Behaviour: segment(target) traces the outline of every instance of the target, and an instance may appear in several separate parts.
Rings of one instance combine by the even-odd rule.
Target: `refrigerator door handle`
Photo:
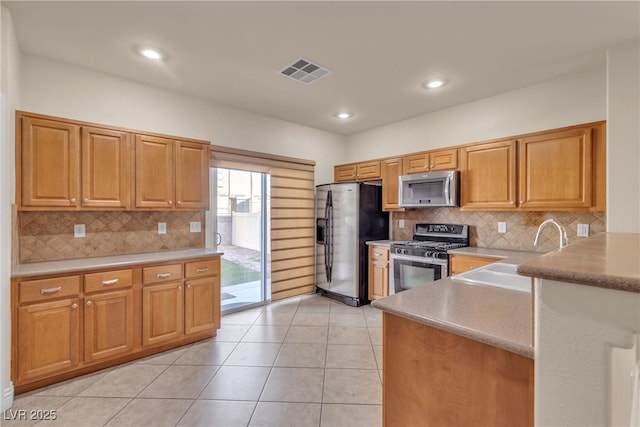
[[[329,206],[328,229],[328,233],[329,237],[328,242],[328,253],[329,257],[328,266],[328,282],[331,282],[332,278],[333,256],[333,206],[331,205]]]
[[[329,225],[330,227],[329,207],[331,192],[329,191],[327,195],[327,199],[325,203],[324,215],[325,219],[325,226],[323,231],[324,235],[324,243],[323,247],[324,253],[324,259],[325,273],[327,282],[330,282],[329,261],[329,254],[328,247],[330,243],[329,238],[330,240]]]

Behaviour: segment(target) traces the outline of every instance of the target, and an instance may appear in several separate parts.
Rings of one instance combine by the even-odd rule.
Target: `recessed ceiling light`
[[[159,49],[148,47],[138,47],[137,52],[142,56],[149,59],[159,61],[157,60],[162,60],[165,56],[163,52],[162,53]]]
[[[425,88],[432,89],[438,88],[444,86],[447,82],[446,80],[442,79],[433,79],[426,81],[424,84]]]
[[[342,112],[337,114],[336,113],[336,117],[340,119],[347,119],[352,117],[354,115],[351,113],[346,112]]]

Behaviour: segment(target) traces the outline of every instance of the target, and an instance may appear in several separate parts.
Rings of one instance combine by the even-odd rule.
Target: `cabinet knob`
[[[87,306],[91,306],[92,305],[92,301],[87,301],[86,304]]]
[[[72,309],[76,309],[78,306],[78,304],[77,303],[73,303],[71,306]]]
[[[524,204],[524,200],[520,200],[520,205]]]
[[[88,198],[84,198],[83,201],[83,203],[88,203],[89,201],[89,199]]]
[[[188,288],[186,289],[191,289],[191,285],[189,284],[185,286]]]
[[[169,199],[167,203],[170,205],[172,204],[172,201],[170,200]]]
[[[434,164],[431,164],[430,166],[431,170],[434,166]]]
[[[177,288],[178,290],[182,290],[182,286],[180,285],[178,285]]]
[[[72,203],[76,203],[76,198],[72,198],[74,197],[70,198],[70,202]]]
[[[182,202],[179,200],[177,202],[178,205],[181,205]]]

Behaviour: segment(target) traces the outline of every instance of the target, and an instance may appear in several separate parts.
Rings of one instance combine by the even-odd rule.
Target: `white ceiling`
[[[331,1],[270,2],[216,1],[43,2],[2,1],[11,10],[20,48],[23,52],[99,71],[249,111],[343,134],[349,134],[471,101],[596,66],[602,66],[607,48],[640,38],[640,3],[601,1],[465,2]],[[308,86],[283,76],[278,72],[301,56],[330,69],[330,74]],[[155,64],[136,55],[132,46],[146,44],[159,47],[170,56],[163,64]],[[446,77],[450,84],[438,90],[426,91],[420,85],[431,76]],[[343,109],[356,115],[344,122],[332,116]]]

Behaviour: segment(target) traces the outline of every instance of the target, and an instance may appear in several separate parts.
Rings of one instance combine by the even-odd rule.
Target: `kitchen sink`
[[[516,273],[516,269],[517,265],[513,264],[503,263],[498,262],[490,264],[451,276],[451,280],[462,281],[479,285],[485,285],[504,288],[517,291],[526,292],[531,292],[531,285],[532,279],[526,276],[522,276]]]

